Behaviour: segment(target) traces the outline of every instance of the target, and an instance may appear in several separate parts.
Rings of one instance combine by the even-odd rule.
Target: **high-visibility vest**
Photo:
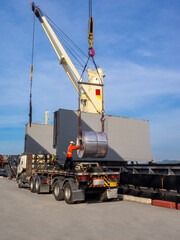
[[[70,158],[72,157],[73,150],[79,149],[81,147],[79,146],[75,146],[72,144],[70,144],[68,148],[67,157]]]

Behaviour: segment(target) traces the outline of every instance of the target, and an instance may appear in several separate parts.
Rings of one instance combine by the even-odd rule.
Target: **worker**
[[[74,146],[75,143],[72,141],[70,141],[70,144],[68,148],[66,160],[64,166],[64,170],[70,169],[71,171],[74,167],[73,160],[72,158],[73,150],[80,149],[81,149],[81,146]]]
[[[156,164],[154,161],[154,156],[150,162],[149,160],[149,165]]]

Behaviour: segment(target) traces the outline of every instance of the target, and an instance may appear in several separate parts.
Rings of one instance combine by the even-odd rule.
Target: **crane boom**
[[[39,20],[46,34],[56,53],[59,59],[60,65],[61,63],[64,69],[74,86],[77,92],[79,93],[79,87],[78,82],[83,82],[82,78],[81,77],[66,52],[49,23],[42,11],[38,6],[37,7],[33,1],[31,4],[32,5],[32,9],[36,16]],[[102,110],[100,106],[99,108],[99,103],[100,101],[94,97],[91,93],[92,91],[92,87],[88,87],[84,85],[81,85],[81,92],[82,90],[81,97],[81,101],[86,107],[85,111],[88,112],[101,113]],[[101,74],[103,77],[101,70],[101,68],[98,75]],[[101,82],[101,89],[102,87],[102,80]],[[97,104],[98,101],[98,105]]]
[[[78,89],[78,85],[76,79],[78,79],[78,81],[82,81],[82,80],[79,74],[68,56],[59,40],[54,32],[46,18],[40,8],[36,6],[34,2],[32,2],[32,8],[36,16],[39,20],[45,32],[55,51],[60,61],[60,64],[62,64],[66,72],[70,78],[76,90],[79,91]]]

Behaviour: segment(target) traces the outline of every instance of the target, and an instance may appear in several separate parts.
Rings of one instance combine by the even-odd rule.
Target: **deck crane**
[[[83,81],[80,75],[72,62],[66,52],[58,38],[52,28],[41,9],[33,2],[31,3],[32,7],[32,10],[37,18],[38,18],[46,34],[56,53],[59,59],[60,64],[62,65],[67,74],[74,86],[78,94],[81,88],[80,98],[81,106],[80,104],[81,110],[81,111],[93,113],[97,113],[101,114],[104,113],[103,100],[103,80],[104,76],[103,72],[101,68],[98,68],[96,72],[90,69],[87,70],[88,74],[88,81],[87,83],[83,83]],[[81,83],[81,87],[80,89],[78,83]],[[92,39],[91,37],[91,41],[92,43]]]
[[[87,70],[88,74],[88,82],[83,82],[82,78],[79,74],[56,35],[41,9],[33,2],[31,3],[32,9],[35,15],[39,20],[60,61],[60,63],[63,67],[74,86],[77,91],[79,95],[78,125],[78,131],[77,144],[80,144],[82,146],[81,150],[78,150],[78,154],[79,158],[88,157],[97,158],[102,158],[106,156],[108,148],[108,142],[106,134],[104,132],[104,119],[105,121],[104,113],[103,80],[104,76],[103,72],[101,68],[97,68],[93,57],[95,53],[92,46],[93,42],[93,30],[92,7],[92,1],[89,1],[91,7],[90,10],[89,29],[89,33],[88,42],[90,46],[88,55],[89,57],[83,71],[84,71],[88,62],[91,56],[93,61],[96,68],[96,72],[90,69]],[[88,132],[82,131],[81,116],[81,111],[92,113],[96,113],[101,114],[102,131],[98,132]],[[92,148],[92,140],[93,142],[93,151]]]

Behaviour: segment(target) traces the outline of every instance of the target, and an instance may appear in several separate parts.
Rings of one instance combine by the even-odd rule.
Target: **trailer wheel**
[[[19,178],[18,181],[18,186],[19,188],[23,188],[23,184],[21,178]]]
[[[53,192],[54,198],[58,201],[60,201],[64,199],[63,192],[63,190],[61,189],[59,180],[57,181],[53,184]]]
[[[38,194],[40,194],[40,178],[38,176],[35,180],[35,192]]]
[[[72,191],[71,186],[69,182],[66,182],[64,186],[64,199],[67,204],[72,204],[73,202],[72,195]]]
[[[30,191],[33,193],[35,193],[35,182],[33,176],[30,180]]]

